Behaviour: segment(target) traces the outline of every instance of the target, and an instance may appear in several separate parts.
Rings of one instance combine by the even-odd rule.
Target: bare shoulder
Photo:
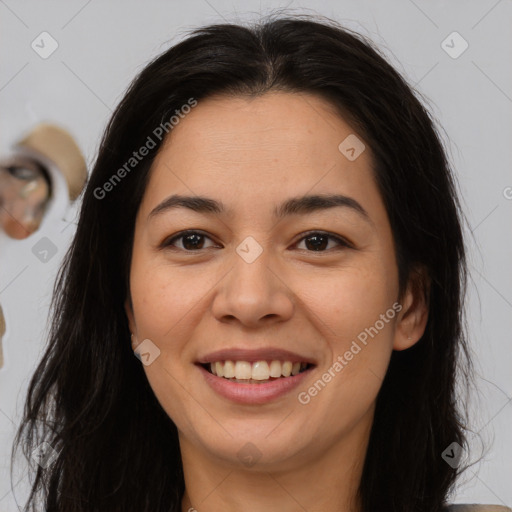
[[[447,511],[450,512],[512,512],[512,509],[508,507],[500,505],[469,504],[455,504],[448,506]]]

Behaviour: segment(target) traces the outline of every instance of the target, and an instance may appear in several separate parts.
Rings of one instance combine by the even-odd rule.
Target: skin
[[[402,350],[414,345],[424,332],[428,313],[423,296],[411,280],[403,297],[399,297],[397,267],[391,227],[372,173],[372,157],[369,147],[354,161],[349,161],[337,147],[353,130],[324,99],[312,95],[272,92],[254,99],[218,96],[202,101],[173,129],[154,163],[136,221],[130,277],[131,302],[125,304],[134,345],[149,338],[162,352],[144,371],[157,398],[178,429],[186,484],[182,511],[195,507],[198,512],[265,511],[360,511],[360,504],[356,496],[373,418],[375,402],[393,350]],[[308,355],[318,363],[301,388],[263,405],[238,405],[218,395],[209,387],[195,363],[200,355],[224,348],[264,348],[272,346]],[[403,307],[306,406],[298,402],[297,393],[308,389],[356,339],[398,300]],[[350,208],[336,207],[275,220],[271,210],[288,198],[311,194],[339,193],[355,199],[367,211],[369,221]],[[178,207],[148,219],[149,213],[170,194],[207,196],[223,202],[232,214],[202,214]],[[162,242],[186,228],[207,233],[197,250],[180,238],[172,246],[161,247]],[[313,230],[332,233],[350,241],[351,247],[340,246],[334,238],[318,252],[305,233]],[[248,263],[234,250],[247,236],[252,236],[264,250],[254,262]],[[256,446],[260,457],[251,468],[243,464],[236,453],[249,442]]]

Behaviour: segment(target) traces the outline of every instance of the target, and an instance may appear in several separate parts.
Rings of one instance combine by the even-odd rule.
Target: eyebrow
[[[334,194],[327,195],[307,195],[288,199],[273,210],[273,215],[276,219],[280,219],[293,215],[304,215],[311,212],[329,209],[335,207],[341,207],[348,208],[357,213],[367,222],[372,223],[369,215],[359,202],[352,198],[344,195]],[[149,220],[163,213],[176,208],[186,208],[198,213],[216,215],[229,213],[224,204],[214,199],[202,196],[171,195],[155,207],[149,214],[148,219]]]

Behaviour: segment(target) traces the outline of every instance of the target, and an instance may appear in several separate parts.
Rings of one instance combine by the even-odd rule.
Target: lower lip
[[[270,402],[290,392],[301,384],[312,369],[312,367],[294,376],[285,377],[264,383],[258,384],[244,384],[235,382],[212,374],[200,365],[197,365],[209,386],[218,394],[234,402],[242,404],[262,404]]]

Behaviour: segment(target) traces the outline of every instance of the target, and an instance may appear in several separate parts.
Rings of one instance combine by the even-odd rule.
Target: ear
[[[128,322],[129,329],[132,335],[131,340],[132,348],[135,349],[138,343],[136,326],[134,318],[133,308],[129,297],[127,297],[124,303],[124,307]]]
[[[400,351],[411,347],[423,336],[426,326],[429,312],[430,278],[425,267],[421,266],[416,266],[410,272],[406,290],[401,301],[402,308],[398,316],[396,326],[393,347],[394,350]]]

